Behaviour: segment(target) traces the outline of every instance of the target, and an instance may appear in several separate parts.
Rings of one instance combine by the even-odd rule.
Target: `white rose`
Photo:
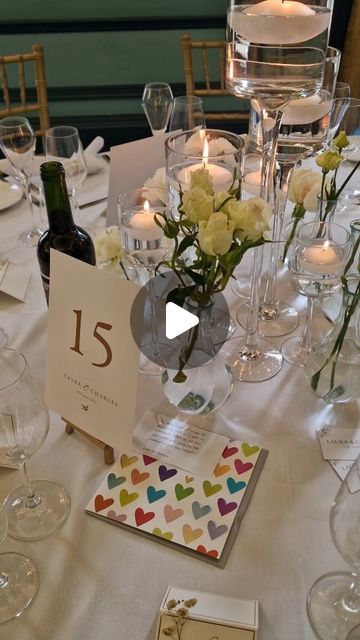
[[[318,196],[320,193],[320,187],[317,183],[307,194],[304,198],[303,203],[303,207],[309,212],[316,212],[318,208]]]
[[[202,220],[208,220],[213,211],[213,196],[208,194],[202,188],[193,188],[183,194],[183,201],[181,209],[193,223],[198,224]]]
[[[110,226],[101,231],[96,235],[94,243],[95,247],[96,257],[98,263],[112,261],[120,261],[122,257],[122,249],[119,228],[115,226]]]
[[[155,174],[150,178],[145,181],[144,186],[144,190],[142,195],[151,202],[158,200],[167,204],[168,200],[167,193],[167,187],[166,172],[165,167],[161,167],[155,171]]]
[[[272,210],[269,204],[259,197],[255,197],[248,200],[242,201],[237,201],[234,199],[226,205],[227,212],[234,225],[234,228],[237,232],[237,236],[242,240],[246,238],[256,240],[262,237],[269,228],[269,221],[272,214]]]
[[[211,215],[208,221],[204,220],[200,221],[199,226],[199,242],[201,250],[207,254],[213,256],[226,254],[229,250],[233,240],[234,225],[232,221],[224,214],[220,212],[216,212]]]
[[[304,200],[309,193],[315,189],[319,192],[321,187],[322,179],[322,174],[305,169],[299,169],[294,171],[289,188],[288,196],[290,201],[297,204],[302,204],[305,208]]]

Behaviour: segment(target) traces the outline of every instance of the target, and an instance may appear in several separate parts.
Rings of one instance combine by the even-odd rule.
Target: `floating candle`
[[[340,276],[344,268],[344,251],[335,245],[331,246],[328,240],[323,243],[315,244],[303,249],[301,256],[299,259],[299,263],[308,273],[322,275]]]
[[[208,162],[209,152],[209,148],[208,141],[204,137],[204,144],[203,148],[202,161],[201,163],[187,164],[180,169],[177,175],[177,180],[181,185],[183,191],[187,191],[191,185],[191,174],[196,170],[204,168],[208,170],[213,184],[214,191],[227,191],[231,186],[233,182],[233,175],[231,171],[222,165],[211,162]]]
[[[244,176],[243,185],[245,191],[254,195],[260,195],[261,179],[261,171],[253,171],[248,173]]]
[[[332,104],[332,99],[330,93],[324,92],[325,96],[316,95],[301,99],[291,101],[285,108],[282,121],[282,125],[297,125],[308,124],[319,120],[331,112]]]
[[[147,241],[153,241],[158,240],[162,237],[163,233],[160,227],[156,223],[154,217],[155,212],[150,210],[149,203],[146,199],[144,205],[144,210],[135,213],[131,219],[127,230],[130,236],[136,240]]]
[[[274,45],[304,43],[324,32],[329,27],[331,16],[331,11],[323,7],[313,7],[300,2],[288,0],[284,2],[280,0],[265,0],[256,4],[238,7],[229,13],[229,27],[247,42],[267,45]]]

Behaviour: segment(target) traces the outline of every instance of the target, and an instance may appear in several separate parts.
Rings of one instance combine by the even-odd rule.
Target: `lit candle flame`
[[[327,239],[324,243],[323,248],[322,246],[322,250],[323,252],[327,250],[328,249],[330,244],[328,240]]]
[[[208,161],[209,153],[209,145],[204,133],[203,138],[204,136],[204,141],[202,159],[204,168],[205,168]]]
[[[144,211],[148,213],[150,209],[149,201],[147,200],[145,200],[144,203]]]

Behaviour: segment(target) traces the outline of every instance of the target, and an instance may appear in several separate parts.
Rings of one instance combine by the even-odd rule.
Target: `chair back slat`
[[[38,44],[32,45],[32,52],[28,53],[4,56],[0,56],[0,74],[2,87],[3,99],[5,107],[0,110],[0,119],[12,115],[18,115],[38,112],[40,123],[40,129],[34,132],[36,136],[44,136],[45,132],[50,126],[49,113],[46,82],[43,45]],[[12,106],[7,70],[7,66],[12,64],[18,65],[18,90],[19,100],[16,106]],[[34,66],[35,85],[36,93],[36,101],[28,102],[27,97],[26,74],[26,64],[31,62]]]
[[[182,39],[182,46],[186,95],[193,95],[203,97],[228,96],[232,95],[227,90],[225,84],[225,59],[226,45],[225,41],[220,40],[216,41],[193,41],[188,34],[183,34]],[[247,121],[249,116],[248,110],[240,112],[230,111],[226,113],[221,112],[206,112],[204,117],[208,120],[224,120],[229,121],[233,120],[242,121]],[[212,67],[209,62],[208,50],[214,50],[218,57],[218,62],[217,67],[219,75],[216,82],[211,80],[211,71]],[[195,78],[198,67],[194,67],[193,52],[196,50],[200,51],[200,58],[202,70],[202,79]]]

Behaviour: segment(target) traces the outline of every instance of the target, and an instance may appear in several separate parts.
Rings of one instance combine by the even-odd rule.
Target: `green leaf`
[[[188,248],[193,245],[193,240],[192,236],[185,236],[181,241],[179,247],[178,246],[177,256],[179,256]]]
[[[196,288],[193,286],[183,288],[185,287],[179,287],[172,290],[168,293],[166,298],[166,302],[172,302],[183,308],[183,306],[186,298],[192,295],[193,291]]]

